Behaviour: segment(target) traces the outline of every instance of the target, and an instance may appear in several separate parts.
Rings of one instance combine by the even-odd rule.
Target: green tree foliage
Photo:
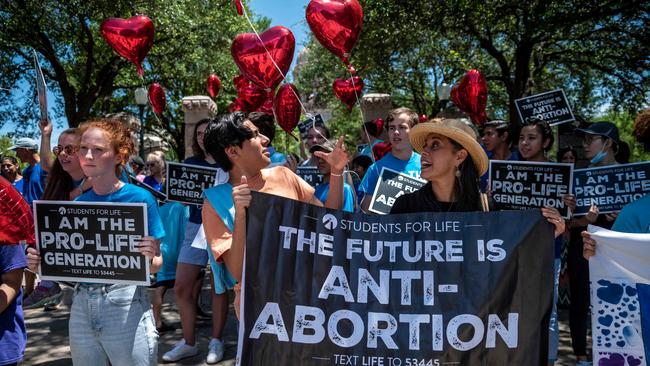
[[[489,81],[488,115],[516,119],[514,100],[524,96],[558,88],[566,91],[577,113],[591,117],[600,113],[604,105],[611,105],[612,109],[634,111],[647,102],[650,91],[648,68],[650,61],[649,23],[650,3],[636,0],[617,2],[603,0],[537,1],[496,0],[486,1],[452,0],[444,1],[401,1],[361,0],[364,11],[364,24],[361,37],[352,55],[352,62],[366,82],[367,91],[392,93],[396,104],[412,107],[421,113],[431,113],[437,110],[434,93],[435,86],[443,81],[453,83],[469,68],[479,68]],[[332,105],[331,83],[335,77],[346,76],[344,66],[312,39],[302,68],[296,73],[301,90],[316,90],[321,104]]]
[[[9,107],[0,108],[0,127],[9,120],[35,126],[37,103],[33,100],[17,104],[12,101],[11,90],[22,85],[33,85],[32,48],[38,53],[49,87],[55,94],[56,115],[67,119],[69,126],[74,127],[91,117],[119,111],[136,111],[133,93],[137,87],[157,82],[166,89],[167,107],[161,119],[155,119],[151,110],[147,112],[149,129],[173,136],[172,146],[182,158],[183,116],[180,99],[190,95],[206,95],[206,79],[210,73],[215,72],[222,80],[222,90],[216,102],[220,111],[224,111],[235,96],[232,80],[236,73],[236,67],[230,56],[230,44],[235,35],[249,30],[245,20],[237,15],[231,0],[128,1],[124,0],[101,1],[61,0],[0,0],[0,74],[0,105]],[[151,18],[156,30],[153,48],[146,59],[144,81],[139,78],[133,65],[117,55],[99,35],[99,26],[103,20],[110,17],[127,18],[137,14],[145,14]],[[261,18],[259,26],[268,25],[268,20]],[[26,94],[35,97],[35,91]]]

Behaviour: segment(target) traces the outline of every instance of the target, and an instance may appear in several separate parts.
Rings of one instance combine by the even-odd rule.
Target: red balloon
[[[264,113],[269,115],[273,115],[274,114],[273,110],[274,106],[273,94],[271,91],[267,96],[265,100],[262,104],[256,111]]]
[[[341,78],[336,79],[333,84],[333,90],[337,98],[347,105],[350,111],[357,101],[362,95],[362,91],[364,84],[362,79],[358,76],[354,76],[346,80]]]
[[[242,111],[243,109],[243,105],[240,99],[238,98],[237,98],[229,105],[228,110],[231,114],[232,113],[236,111]]]
[[[248,80],[242,75],[238,75],[233,78],[233,84],[237,90],[249,84],[249,80]]]
[[[274,98],[273,109],[275,116],[277,122],[283,130],[289,133],[296,127],[300,120],[301,112],[301,107],[297,88],[292,84],[283,84],[278,90]]]
[[[428,116],[425,114],[420,114],[419,117],[419,123],[427,122],[428,120]]]
[[[344,63],[348,64],[350,53],[357,41],[362,28],[363,16],[363,11],[361,6],[357,0],[311,0],[306,10],[306,19],[309,26],[314,35],[323,46],[341,59]]]
[[[382,142],[375,144],[372,148],[372,152],[374,156],[375,160],[379,160],[383,158],[386,154],[392,151],[392,145],[388,142]]]
[[[244,78],[243,81],[238,81],[237,91],[239,103],[241,104],[242,110],[247,112],[251,112],[256,110],[268,99],[267,92],[263,89],[255,85],[249,81]]]
[[[207,90],[209,94],[212,98],[216,98],[218,96],[221,86],[221,82],[219,78],[216,74],[212,74],[208,77],[207,82]]]
[[[100,27],[101,34],[108,44],[121,56],[135,64],[139,75],[143,77],[144,71],[141,64],[153,45],[154,35],[154,26],[151,20],[147,16],[139,15],[128,19],[114,18],[110,18],[104,21]]]
[[[241,1],[242,0],[235,0],[235,4],[238,15],[241,16],[243,15],[243,7]]]
[[[158,83],[153,83],[149,88],[148,92],[149,100],[155,114],[160,117],[166,105],[166,98],[164,90]]]
[[[17,244],[24,240],[29,245],[35,245],[35,234],[32,212],[29,206],[20,194],[10,182],[3,177],[0,177],[0,228],[0,245],[12,245]]]
[[[452,88],[450,95],[453,102],[458,108],[469,115],[474,124],[480,126],[486,121],[487,87],[487,83],[485,78],[479,70],[472,69],[465,74],[459,83]]]
[[[281,26],[275,26],[260,34],[261,42],[254,33],[244,33],[236,36],[231,46],[231,54],[240,71],[245,77],[264,89],[270,90],[274,89],[283,79],[282,75],[286,75],[290,67],[292,61],[295,48],[295,38],[288,28]],[[282,73],[274,66],[273,59],[280,69]]]

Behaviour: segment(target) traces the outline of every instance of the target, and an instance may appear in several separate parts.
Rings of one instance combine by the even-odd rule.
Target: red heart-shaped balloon
[[[141,64],[153,45],[154,35],[154,26],[151,20],[147,16],[139,15],[128,19],[114,18],[110,18],[104,21],[100,27],[101,34],[108,44],[121,56],[135,64],[139,75],[143,77],[144,71]]]
[[[241,1],[242,0],[235,0],[235,4],[238,15],[241,16],[243,15],[243,7]]]
[[[270,115],[273,115],[273,110],[274,104],[273,93],[269,92],[265,100],[260,107],[255,111],[260,112]]]
[[[350,111],[357,101],[362,95],[362,91],[364,84],[362,78],[355,76],[348,79],[338,78],[334,81],[332,88],[337,98],[345,104],[346,104]]]
[[[320,43],[331,52],[340,58],[343,62],[347,64],[350,53],[357,41],[362,28],[363,16],[363,11],[361,6],[357,0],[311,0],[306,10],[306,20],[311,30]]]
[[[474,124],[480,126],[486,121],[486,109],[488,93],[487,88],[487,83],[485,78],[479,70],[472,69],[465,74],[459,83],[452,88],[450,96],[454,104],[461,110],[469,115]]]
[[[243,109],[243,104],[239,98],[237,98],[229,105],[228,110],[231,114],[232,113],[236,111],[242,111]]]
[[[295,48],[295,39],[292,33],[288,28],[281,26],[275,26],[260,34],[261,42],[254,33],[244,33],[236,36],[231,46],[231,53],[234,60],[240,71],[245,77],[264,89],[270,90],[274,89],[282,80],[289,70],[292,61]],[[278,66],[280,70],[277,69],[273,61]]]
[[[275,116],[277,122],[283,130],[289,133],[296,127],[300,120],[301,112],[301,107],[297,88],[292,84],[283,84],[278,90],[274,98],[273,109]]]
[[[221,86],[221,82],[219,78],[216,74],[212,74],[208,77],[207,82],[207,90],[209,94],[212,98],[216,98],[218,96]]]
[[[428,116],[425,114],[420,114],[419,117],[419,123],[427,122],[428,120]]]
[[[263,89],[255,85],[251,82],[245,79],[242,81],[238,81],[238,87],[237,91],[238,99],[243,111],[250,112],[257,110],[265,101],[268,97],[267,95],[268,93]]]
[[[243,87],[249,84],[251,82],[242,75],[238,75],[233,78],[233,86],[234,84],[236,90],[238,90]]]
[[[35,241],[35,234],[32,212],[29,206],[22,196],[8,180],[0,176],[0,229],[0,245],[14,245],[24,240],[29,245],[34,245]]]
[[[148,92],[149,100],[155,114],[160,117],[166,105],[166,98],[164,90],[161,85],[157,83],[153,83],[149,88]]]

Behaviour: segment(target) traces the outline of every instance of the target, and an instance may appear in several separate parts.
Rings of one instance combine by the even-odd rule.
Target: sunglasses
[[[68,155],[72,155],[76,153],[78,151],[78,147],[73,145],[66,145],[65,147],[60,145],[56,145],[52,150],[55,155],[58,156],[63,152],[64,152]]]

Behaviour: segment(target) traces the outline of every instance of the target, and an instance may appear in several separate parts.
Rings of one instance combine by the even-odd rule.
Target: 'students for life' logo
[[[65,215],[66,213],[66,209],[63,207],[59,207],[58,212],[61,215]]]
[[[338,225],[338,221],[334,215],[330,214],[325,214],[322,220],[323,224],[326,228],[330,230],[334,230]]]

